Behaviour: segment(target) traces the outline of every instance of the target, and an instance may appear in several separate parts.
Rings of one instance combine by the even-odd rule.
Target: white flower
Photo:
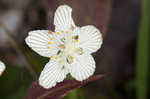
[[[50,88],[56,85],[57,82],[62,82],[65,78],[68,73],[70,73],[76,80],[81,81],[85,80],[93,74],[95,70],[95,62],[91,54],[91,53],[95,52],[101,47],[102,41],[102,36],[99,30],[95,27],[91,25],[81,27],[77,27],[74,23],[73,19],[72,18],[72,8],[66,5],[61,5],[63,6],[58,7],[55,13],[54,18],[55,32],[53,32],[49,30],[38,30],[29,32],[29,34],[25,41],[28,45],[30,47],[36,52],[42,56],[50,58],[50,60],[46,65],[41,74],[39,78],[39,84],[45,88]]]
[[[6,68],[4,63],[0,61],[0,76],[1,76],[5,69]]]

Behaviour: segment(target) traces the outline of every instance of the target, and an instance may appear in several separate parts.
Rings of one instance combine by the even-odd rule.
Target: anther
[[[50,56],[50,58],[54,58],[54,56]]]
[[[64,70],[66,68],[63,66],[62,65],[61,70]]]
[[[48,44],[51,44],[49,41]]]
[[[72,32],[75,28],[72,24],[71,27]]]
[[[66,35],[67,34],[70,32],[66,31]]]
[[[63,29],[61,32],[64,33]]]
[[[53,40],[52,36],[51,38],[50,36],[50,40]]]
[[[79,40],[75,40],[76,44],[78,41]]]
[[[58,35],[61,33],[57,32],[55,33]]]
[[[61,59],[60,61],[59,59],[58,63],[62,63]]]
[[[48,33],[51,34],[52,34],[52,31],[49,30]]]

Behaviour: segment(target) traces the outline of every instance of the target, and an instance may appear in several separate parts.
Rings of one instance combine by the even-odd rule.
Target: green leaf
[[[5,99],[12,99],[7,97],[9,96],[12,95],[15,93],[17,93],[20,88],[23,87],[25,88],[26,86],[26,89],[29,84],[30,83],[32,82],[32,78],[29,72],[23,67],[18,67],[7,64],[6,67],[7,65],[6,69],[3,74],[0,78],[0,90],[1,88],[0,92],[1,94],[0,98]],[[15,99],[19,99],[21,98],[17,98]]]

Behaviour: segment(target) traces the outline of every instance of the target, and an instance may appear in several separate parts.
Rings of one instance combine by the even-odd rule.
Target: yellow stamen
[[[55,58],[58,59],[58,57]]]
[[[59,33],[61,32],[56,32],[57,35],[61,34]]]
[[[59,59],[58,63],[62,63],[61,59],[60,61]]]
[[[53,40],[52,36],[51,38],[50,36],[50,40]]]
[[[70,32],[66,31],[66,35],[67,34]]]
[[[78,41],[76,38],[75,42],[77,43]]]
[[[73,60],[74,58],[74,56],[70,56],[72,57]]]
[[[61,32],[64,33],[63,29]]]
[[[49,45],[47,48],[50,49]]]
[[[50,40],[49,42],[48,40],[48,44],[51,44]]]
[[[50,56],[50,58],[54,58],[54,56]]]
[[[64,57],[61,58],[64,59]]]
[[[72,36],[72,39],[75,39],[75,36]]]

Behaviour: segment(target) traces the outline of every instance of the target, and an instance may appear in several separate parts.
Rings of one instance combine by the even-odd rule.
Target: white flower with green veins
[[[42,56],[50,58],[50,60],[46,65],[40,75],[39,80],[39,84],[45,88],[49,88],[53,87],[57,84],[55,83],[61,82],[65,79],[67,74],[70,73],[76,80],[81,81],[85,80],[93,74],[95,70],[95,62],[91,54],[96,51],[101,47],[102,41],[102,35],[99,30],[95,27],[91,25],[89,25],[81,27],[76,26],[72,18],[72,8],[66,5],[63,5],[58,7],[55,13],[54,18],[55,32],[53,32],[49,30],[38,30],[29,32],[28,36],[25,40],[28,46],[34,50],[36,52]]]

